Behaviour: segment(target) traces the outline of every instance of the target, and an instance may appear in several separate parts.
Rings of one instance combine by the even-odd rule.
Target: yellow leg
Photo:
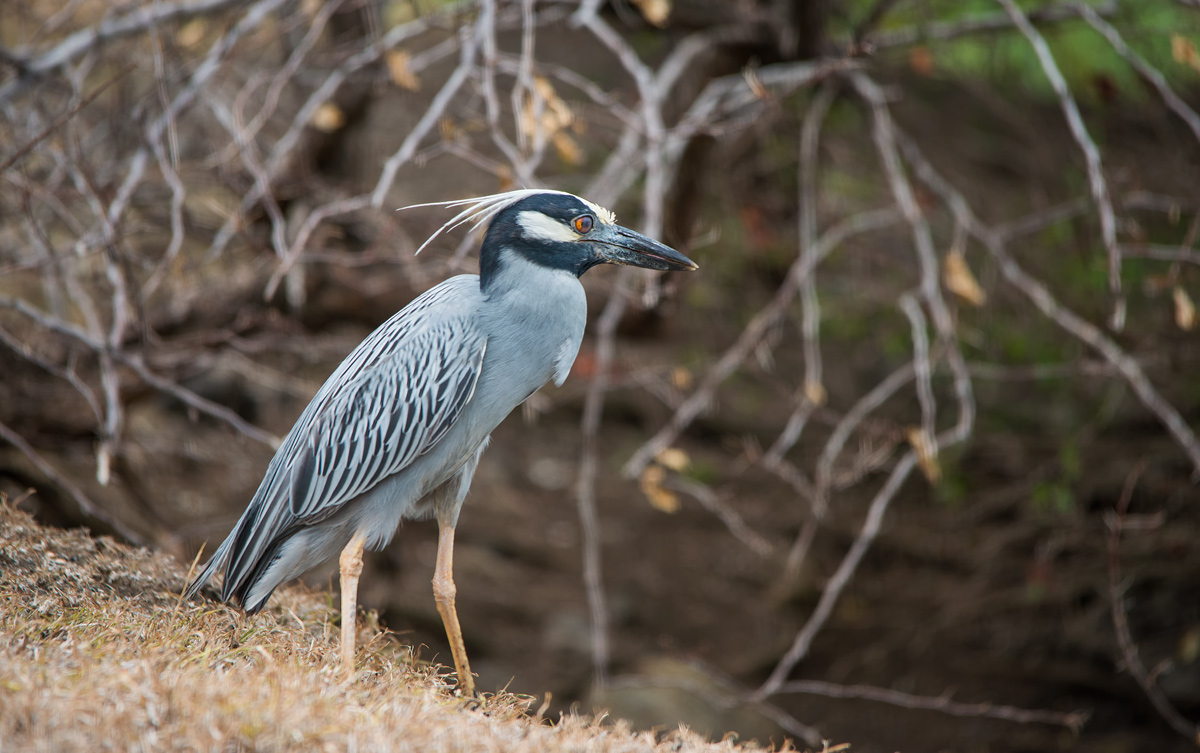
[[[435,573],[432,581],[436,604],[446,630],[455,664],[460,689],[465,696],[474,696],[475,692],[473,677],[471,673],[455,605],[456,588],[454,583],[452,570],[453,560],[454,527],[450,525],[441,525],[440,530]]]
[[[365,540],[360,534],[356,534],[342,551],[340,558],[341,604],[341,645],[343,672],[346,681],[351,682],[354,677],[354,669],[357,605],[357,588],[363,564],[362,556]]]

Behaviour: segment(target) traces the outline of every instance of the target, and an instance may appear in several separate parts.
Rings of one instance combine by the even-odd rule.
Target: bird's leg
[[[343,672],[346,682],[353,681],[354,669],[358,584],[363,564],[362,557],[365,539],[357,532],[340,554],[341,612],[341,645]]]
[[[446,630],[455,664],[460,689],[465,696],[474,696],[475,692],[473,677],[471,673],[455,605],[456,588],[453,579],[453,561],[454,525],[440,524],[440,529],[435,572],[432,584],[438,610],[441,616]]]

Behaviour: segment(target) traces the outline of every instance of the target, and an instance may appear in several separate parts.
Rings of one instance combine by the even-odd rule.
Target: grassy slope
[[[325,596],[290,587],[275,595],[268,610],[252,619],[212,602],[181,602],[178,595],[186,574],[167,556],[90,537],[86,532],[47,529],[0,501],[0,753],[28,750],[263,750],[570,751],[732,751],[749,749],[730,742],[711,744],[684,730],[658,737],[572,716],[551,725],[523,714],[530,699],[504,694],[486,698],[477,708],[453,696],[435,667],[414,661],[406,648],[390,637],[362,628],[357,682],[348,687],[339,682],[335,616]]]

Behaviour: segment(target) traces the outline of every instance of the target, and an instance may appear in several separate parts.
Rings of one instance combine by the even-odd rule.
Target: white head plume
[[[540,194],[556,194],[574,197],[590,208],[596,215],[599,221],[606,224],[615,224],[616,220],[615,214],[607,209],[568,192],[550,189],[520,189],[474,198],[425,203],[401,207],[398,211],[415,208],[436,206],[457,207],[466,207],[439,228],[425,240],[417,250],[417,255],[438,236],[473,220],[472,231],[484,225],[505,209],[528,197]]]

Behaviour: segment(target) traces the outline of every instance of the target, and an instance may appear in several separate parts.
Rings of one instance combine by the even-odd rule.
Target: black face
[[[659,270],[694,270],[698,266],[676,251],[645,236],[615,224],[607,211],[569,194],[543,193],[528,197],[499,213],[490,224],[484,241],[481,262],[481,283],[485,289],[498,270],[501,261],[500,249],[509,248],[531,262],[550,269],[560,269],[579,276],[592,267],[602,263],[624,264]]]

